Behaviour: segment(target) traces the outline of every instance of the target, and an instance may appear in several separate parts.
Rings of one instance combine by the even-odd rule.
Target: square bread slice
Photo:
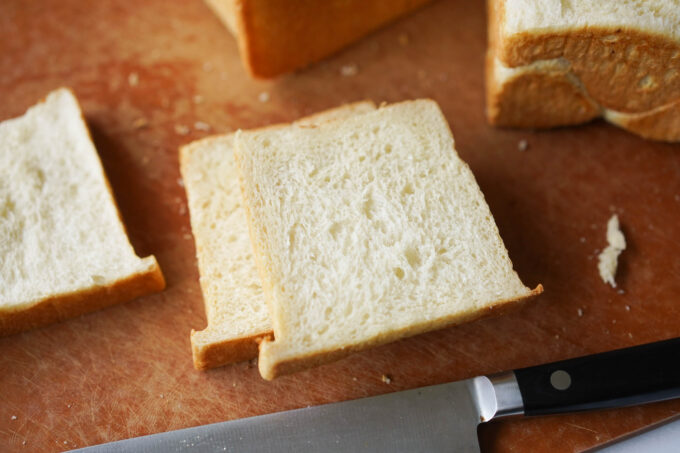
[[[261,282],[254,259],[248,228],[243,208],[237,168],[233,156],[234,133],[204,139],[188,144],[180,149],[180,167],[187,195],[192,229],[195,240],[200,279],[208,324],[207,328],[201,331],[192,331],[191,340],[194,366],[198,369],[205,369],[254,358],[258,355],[258,343],[261,339],[272,335],[270,318],[262,292]],[[328,121],[362,113],[375,109],[375,104],[369,101],[346,105],[298,120],[297,124],[310,124]]]
[[[31,107],[23,116],[0,123],[0,335],[9,335],[162,290],[166,285],[155,258],[151,256],[144,258],[137,257],[127,237],[101,164],[76,99],[70,90],[62,88],[50,93],[43,102]]]
[[[260,345],[259,368],[265,380],[342,357],[351,352],[437,328],[468,321],[489,313],[493,308],[540,293],[541,285],[532,290],[523,285],[513,267],[488,207],[470,169],[456,154],[452,134],[437,104],[429,99],[399,103],[357,116],[311,128],[295,126],[274,130],[236,133],[236,155],[253,246],[273,324],[275,340],[265,339]]]

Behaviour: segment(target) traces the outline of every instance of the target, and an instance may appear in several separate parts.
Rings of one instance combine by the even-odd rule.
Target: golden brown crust
[[[280,361],[267,368],[260,366],[260,372],[263,378],[268,380],[334,361],[347,356],[355,352],[426,332],[453,326],[492,316],[496,316],[517,309],[527,301],[543,292],[543,286],[540,284],[525,297],[499,301],[481,310],[471,310],[464,313],[460,313],[433,321],[425,322],[389,332],[388,334],[377,336],[361,343],[351,345],[341,350],[334,349],[321,351],[306,356],[296,357],[292,359]]]
[[[616,112],[605,112],[605,118],[606,120],[640,136],[644,138],[655,140],[673,142],[680,142],[680,101],[643,114],[620,114]]]
[[[329,2],[314,0],[232,0],[235,4],[235,27],[242,59],[249,73],[254,77],[269,78],[303,67],[330,55],[382,25],[418,8],[432,0],[345,0],[341,2]],[[226,9],[211,5],[227,24],[230,19],[221,11]],[[218,3],[219,0],[210,0],[209,3]],[[221,0],[226,3],[230,0]]]
[[[149,294],[163,290],[165,286],[165,281],[158,265],[155,262],[153,267],[145,272],[133,275],[108,285],[94,287],[84,290],[66,294],[56,295],[37,302],[27,307],[0,311],[0,336],[6,336],[66,319]]]
[[[191,337],[193,360],[195,369],[199,370],[203,370],[248,360],[257,357],[258,351],[258,345],[263,339],[272,337],[273,332],[264,332],[259,334],[213,342],[198,341],[196,336],[205,331],[196,332],[192,330]]]
[[[598,105],[581,89],[569,80],[567,74],[559,71],[540,72],[529,71],[502,83],[497,80],[494,68],[495,60],[493,53],[489,52],[486,61],[486,86],[487,116],[490,124],[503,127],[546,128],[577,124],[589,121],[600,116],[601,111]]]

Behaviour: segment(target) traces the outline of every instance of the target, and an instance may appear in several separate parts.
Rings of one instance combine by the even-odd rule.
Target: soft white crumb
[[[128,75],[128,82],[129,86],[133,87],[138,86],[139,82],[139,77],[138,73],[134,72],[133,72]]]
[[[174,127],[175,133],[182,136],[187,135],[190,131],[189,127],[185,125],[181,124],[176,124]]]
[[[392,378],[389,375],[383,374],[381,377],[382,382],[387,383],[385,384],[390,384],[392,382]]]
[[[205,131],[209,131],[211,130],[211,126],[207,123],[202,121],[197,121],[194,123],[194,127],[196,130]]]
[[[193,99],[194,104],[200,104],[202,103],[204,99],[202,95],[195,95],[194,94]]]
[[[525,139],[523,139],[519,141],[517,146],[519,151],[525,151],[528,149],[529,145],[528,141]]]
[[[604,282],[609,284],[614,288],[616,287],[615,276],[618,265],[618,258],[620,254],[626,247],[626,241],[620,229],[618,217],[615,213],[608,222],[607,227],[607,232],[606,236],[608,244],[606,248],[598,255],[598,269],[601,277]]]
[[[268,92],[264,91],[258,95],[258,99],[261,103],[265,103],[269,101],[270,99],[270,95]]]
[[[17,420],[17,416],[16,415],[12,415],[11,418],[11,420]]]
[[[340,68],[340,72],[342,76],[347,77],[355,76],[358,72],[358,66],[354,63],[349,63],[351,64],[344,65]]]
[[[577,315],[580,317],[584,316],[583,315],[583,310],[582,308],[578,308],[577,311]]]

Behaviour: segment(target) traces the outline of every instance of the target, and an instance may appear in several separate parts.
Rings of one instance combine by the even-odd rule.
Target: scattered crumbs
[[[555,339],[559,339],[560,335],[559,337],[559,334],[556,334],[555,337]]]
[[[205,131],[209,131],[211,130],[211,126],[207,123],[202,121],[197,121],[194,123],[194,127],[196,130]]]
[[[204,62],[203,66],[203,70],[206,72],[208,72],[212,71],[213,67],[213,64],[210,62]]]
[[[391,385],[392,380],[391,376],[387,375],[388,374],[383,374],[381,377],[382,382],[383,382],[389,385],[390,383]]]
[[[267,91],[263,91],[258,95],[258,99],[261,103],[265,103],[269,101],[270,99],[270,95]]]
[[[22,443],[22,445],[26,445],[26,440],[23,440]]]
[[[626,311],[630,311],[631,309],[632,308],[628,305],[625,305],[625,309]]]
[[[178,178],[177,180],[177,184],[181,187],[184,187],[184,183],[182,178]]]
[[[64,445],[67,445],[69,443],[65,440],[63,441]]]
[[[586,238],[584,237],[580,237],[579,240],[581,243],[585,243],[586,242]]]
[[[193,99],[194,104],[200,104],[202,103],[204,99],[202,95],[195,95],[194,94]]]
[[[141,129],[147,127],[149,123],[147,119],[142,117],[140,117],[133,121],[132,125],[134,129]]]
[[[71,408],[71,404],[67,404],[67,408]]]
[[[164,394],[160,394],[159,396],[162,400],[164,398]]]
[[[616,319],[612,319],[612,324],[616,324]]]
[[[176,124],[174,127],[174,131],[179,135],[183,135],[181,136],[187,135],[190,131],[189,127],[185,125],[180,124]]]
[[[623,289],[619,289],[618,291],[617,289],[617,293],[621,295],[625,294],[625,291]]]
[[[185,204],[181,204],[179,207],[178,211],[179,215],[183,216],[187,213],[187,209]]]
[[[525,139],[523,139],[519,141],[517,146],[519,151],[525,151],[528,149],[529,145],[528,141]]]
[[[593,257],[593,255],[588,255],[587,258],[587,260],[592,261]]]
[[[133,72],[128,75],[128,82],[129,86],[134,87],[138,85],[139,83],[139,75],[135,72]]]
[[[676,194],[674,197],[674,198],[676,202],[680,202],[680,194]]]
[[[345,77],[349,77],[354,76],[358,73],[358,66],[354,63],[349,63],[351,64],[343,65],[340,69],[340,74]]]
[[[234,387],[238,386],[237,385],[235,382],[231,385]]]
[[[192,235],[187,233],[188,234],[184,234],[183,237],[186,240],[190,240],[192,239]]]
[[[595,230],[597,229],[597,225],[593,223],[590,226],[591,229]]]
[[[16,415],[12,415],[11,418],[11,420],[17,420],[17,416]]]
[[[356,382],[358,380],[356,379],[358,378],[354,377],[351,379]]]
[[[409,35],[406,33],[401,33],[398,37],[399,44],[403,46],[407,46],[409,44],[410,40]]]
[[[631,332],[629,332],[628,335],[629,338],[633,338],[633,336]]]
[[[583,315],[583,310],[582,308],[578,308],[577,311],[577,315],[580,317],[584,316]]]

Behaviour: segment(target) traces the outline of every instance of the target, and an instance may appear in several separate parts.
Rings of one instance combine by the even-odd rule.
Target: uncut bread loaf
[[[234,134],[205,138],[180,148],[180,167],[187,195],[192,230],[195,240],[200,279],[208,325],[204,330],[191,332],[191,341],[194,365],[198,369],[211,368],[256,357],[258,352],[258,343],[261,339],[272,335],[271,324],[252,250],[241,195],[236,164],[233,157]],[[371,102],[359,102],[316,114],[300,120],[296,124],[308,125],[341,118],[373,110],[376,106]]]
[[[236,154],[252,240],[276,340],[266,339],[260,345],[259,368],[265,380],[333,360],[354,351],[425,331],[471,320],[489,313],[490,309],[540,293],[540,286],[533,291],[522,284],[514,270],[490,212],[468,166],[457,156],[448,124],[434,101],[420,100],[391,105],[375,111],[311,128],[296,126],[273,130],[236,133]]]
[[[237,39],[242,60],[249,73],[253,76],[263,78],[273,77],[309,65],[337,51],[383,25],[418,8],[432,0],[354,0],[332,1],[300,0],[205,0]]]
[[[577,0],[566,3],[555,0],[488,0],[489,22],[489,46],[486,65],[487,81],[487,113],[490,122],[495,125],[517,127],[550,127],[581,123],[599,117],[646,138],[668,141],[680,141],[680,12],[677,3],[671,0],[653,0],[638,2],[629,0],[592,2],[584,0]]]
[[[138,258],[135,254],[124,229],[100,161],[91,139],[76,99],[69,89],[59,89],[49,94],[44,101],[30,108],[23,116],[0,123],[0,335],[6,335],[71,317],[161,290],[166,286],[155,257]]]

